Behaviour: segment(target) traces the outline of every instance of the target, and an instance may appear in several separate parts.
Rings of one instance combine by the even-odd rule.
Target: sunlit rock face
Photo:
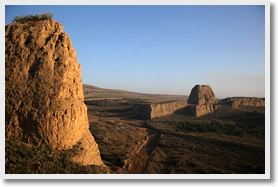
[[[76,53],[72,46],[71,41],[67,33],[63,32],[63,26],[59,23],[52,19],[37,21],[29,21],[22,23],[13,23],[6,26],[5,31],[5,130],[6,138],[11,137],[15,138],[38,145],[45,144],[50,146],[55,149],[62,150],[70,149],[74,147],[80,150],[73,160],[84,165],[103,165],[97,145],[89,130],[89,126],[87,114],[87,109],[84,103],[84,98],[81,77],[81,66],[77,63]]]
[[[135,106],[135,111],[140,113],[142,119],[151,119],[168,115],[172,114],[174,112],[179,109],[183,108],[187,106],[187,102],[185,101],[172,101],[170,102],[159,103],[151,104],[139,104]]]
[[[249,106],[260,107],[264,107],[265,105],[265,99],[263,98],[247,97],[231,97],[233,98],[229,98],[222,100],[227,103],[232,107],[234,108],[238,108],[240,106]]]
[[[215,95],[213,91],[209,85],[195,85],[191,91],[190,95],[187,102],[189,103],[187,104],[197,104],[195,105],[211,104],[216,103],[216,100]]]
[[[189,108],[191,112],[191,115],[192,113],[195,117],[199,117],[210,113],[215,111],[217,108],[217,106],[210,104],[205,104],[203,105],[190,105]]]
[[[192,104],[189,107],[193,115],[197,117],[205,115],[214,111],[218,108],[214,105],[213,104],[217,103],[214,92],[213,91],[209,85],[197,85],[193,87],[193,88],[188,99],[188,104]]]

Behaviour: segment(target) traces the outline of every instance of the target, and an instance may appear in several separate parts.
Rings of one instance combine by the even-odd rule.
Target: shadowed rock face
[[[57,149],[62,150],[71,149],[74,145],[81,151],[72,159],[85,165],[103,165],[97,145],[89,130],[89,126],[87,114],[87,109],[84,103],[84,98],[81,77],[81,68],[77,61],[76,53],[72,46],[68,34],[63,32],[63,26],[59,23],[52,19],[38,21],[31,21],[23,23],[15,23],[7,25],[5,29],[5,113],[6,120],[5,123],[5,131],[6,137],[11,137],[35,144],[45,144]]]
[[[191,91],[190,95],[187,102],[189,103],[187,104],[196,104],[196,105],[211,104],[216,103],[216,100],[215,95],[210,86],[208,85],[196,85]]]

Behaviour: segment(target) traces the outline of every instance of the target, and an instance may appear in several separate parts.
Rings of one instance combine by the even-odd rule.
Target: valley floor
[[[198,118],[186,115],[184,110],[180,110],[171,115],[150,120],[140,120],[137,114],[133,112],[134,101],[131,102],[120,100],[111,104],[104,103],[95,105],[93,102],[86,103],[88,108],[88,115],[90,123],[90,129],[98,144],[104,163],[111,169],[111,173],[124,174],[260,174],[265,172],[265,165],[264,108],[247,107],[238,109],[223,106],[213,113]]]

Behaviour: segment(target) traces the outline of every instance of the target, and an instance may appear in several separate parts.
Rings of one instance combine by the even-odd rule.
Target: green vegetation
[[[155,127],[160,129],[169,130],[174,129],[178,132],[185,132],[183,133],[192,132],[205,133],[210,132],[235,136],[239,136],[239,137],[247,135],[256,136],[264,139],[265,135],[265,117],[264,113],[260,113],[256,111],[247,112],[226,118],[222,118],[217,120],[191,120],[181,121],[169,122],[169,126],[164,125],[156,123]]]
[[[6,140],[5,145],[5,173],[8,174],[106,174],[108,171],[108,169],[104,167],[94,166],[83,166],[79,164],[75,163],[71,161],[72,156],[76,153],[76,150],[58,151],[45,146],[34,146],[17,141],[13,140]]]
[[[231,135],[236,136],[243,136],[247,134],[249,135],[253,135],[257,136],[264,137],[264,127],[260,125],[252,123],[245,123],[237,122],[234,124],[226,124],[220,123],[216,121],[211,121],[213,122],[208,122],[204,123],[200,122],[180,122],[176,123],[178,132],[179,131],[188,132],[199,132],[204,133],[209,132],[213,132],[221,134]]]
[[[52,13],[46,12],[48,13],[44,13],[35,15],[29,15],[29,14],[21,16],[15,16],[13,20],[11,21],[14,22],[19,22],[23,23],[29,21],[35,21],[44,20],[51,19],[53,17]]]

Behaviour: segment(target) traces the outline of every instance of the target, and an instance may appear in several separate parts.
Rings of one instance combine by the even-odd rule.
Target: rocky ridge
[[[81,66],[77,63],[76,53],[72,46],[71,41],[67,33],[63,32],[63,26],[59,23],[52,19],[36,21],[29,21],[22,23],[14,23],[10,24],[5,27],[5,130],[6,138],[14,138],[38,145],[45,144],[50,146],[55,149],[64,150],[75,148],[79,151],[73,160],[84,165],[103,165],[98,148],[98,146],[90,132],[87,114],[87,108],[84,103],[84,98],[81,77]]]
[[[265,99],[261,98],[249,97],[231,97],[233,98],[228,98],[221,101],[223,101],[227,103],[228,103],[228,105],[234,108],[238,108],[240,106],[249,106],[260,107],[264,107],[265,105]]]

